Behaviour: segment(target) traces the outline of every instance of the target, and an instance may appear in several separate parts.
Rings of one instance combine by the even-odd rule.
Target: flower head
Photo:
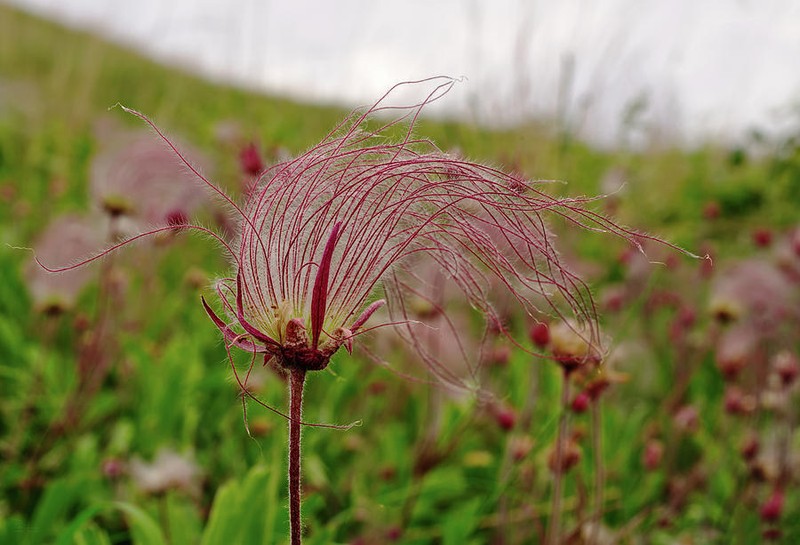
[[[723,323],[736,322],[746,324],[754,329],[760,336],[768,337],[788,321],[796,321],[798,316],[796,308],[797,295],[793,285],[776,266],[766,261],[753,259],[738,262],[725,269],[714,283],[709,306],[713,316]]]
[[[55,218],[34,244],[36,253],[43,259],[49,262],[67,262],[97,249],[103,242],[102,231],[94,220],[88,217],[73,215],[66,215]],[[75,268],[58,275],[47,274],[41,267],[31,266],[25,276],[36,308],[44,313],[58,313],[73,307],[80,293],[93,277],[93,271],[88,268]]]
[[[98,206],[112,216],[124,216],[132,218],[145,225],[165,225],[176,218],[189,216],[206,198],[204,191],[199,191],[194,178],[181,164],[173,151],[147,134],[133,133],[123,135],[115,142],[95,157],[91,166],[90,183],[92,195]],[[207,163],[206,159],[197,151],[181,145],[194,163]]]
[[[226,339],[226,345],[261,354],[284,369],[318,370],[327,366],[332,355],[342,347],[350,351],[357,336],[376,327],[393,327],[438,377],[455,386],[473,389],[477,373],[451,373],[419,332],[437,328],[469,366],[481,360],[461,342],[470,332],[454,316],[471,310],[483,316],[486,331],[505,322],[495,309],[510,301],[531,318],[547,313],[574,324],[571,329],[587,343],[579,357],[600,352],[593,299],[583,282],[562,263],[547,223],[548,215],[576,228],[613,233],[637,245],[648,238],[628,231],[590,209],[593,198],[555,198],[541,191],[539,184],[441,151],[430,141],[413,137],[414,123],[422,108],[443,96],[456,82],[448,77],[398,84],[367,111],[352,113],[321,142],[299,157],[273,165],[263,172],[241,206],[205,177],[144,115],[125,109],[146,121],[192,173],[237,212],[238,232],[233,243],[201,226],[184,223],[186,216],[166,208],[155,216],[179,218],[181,230],[199,230],[216,237],[233,258],[233,273],[216,285],[223,312],[219,314],[203,299],[204,308]],[[433,275],[459,296],[446,302],[431,289]],[[401,91],[423,91],[421,100],[406,104],[390,104]],[[97,257],[144,236],[176,229],[168,224],[124,241]],[[114,173],[130,161],[110,160]],[[95,176],[95,185],[104,187],[109,176]],[[430,312],[418,315],[421,299]],[[380,115],[389,113],[395,117],[379,121]],[[525,342],[514,341],[523,350]]]
[[[557,199],[539,191],[534,183],[526,182],[491,167],[469,162],[439,151],[430,141],[412,138],[413,123],[422,106],[439,98],[455,83],[449,79],[428,80],[430,93],[421,102],[403,107],[385,105],[385,97],[365,113],[355,112],[317,146],[295,159],[275,165],[264,172],[241,212],[239,235],[234,247],[235,275],[218,283],[217,290],[229,319],[224,321],[204,300],[206,311],[232,345],[273,358],[284,368],[322,369],[342,345],[348,350],[379,307],[387,305],[386,317],[371,327],[392,325],[440,376],[447,375],[419,338],[420,321],[414,311],[422,297],[436,310],[437,327],[456,330],[443,305],[422,286],[432,281],[419,275],[433,266],[447,283],[457,287],[461,300],[485,316],[487,323],[502,323],[493,308],[498,285],[530,316],[545,310],[559,313],[558,297],[577,315],[586,346],[597,342],[593,303],[583,283],[562,264],[544,219],[548,212],[574,224],[596,230],[611,231],[628,238],[629,233],[585,208],[586,199]],[[392,109],[401,112],[400,118],[374,127],[373,114]],[[392,138],[403,120],[412,122],[398,140]]]
[[[147,463],[138,458],[134,458],[130,464],[129,470],[134,483],[142,491],[149,494],[159,494],[171,489],[181,490],[193,495],[199,495],[199,483],[200,472],[197,466],[192,460],[169,449],[164,449],[159,451],[152,463]]]

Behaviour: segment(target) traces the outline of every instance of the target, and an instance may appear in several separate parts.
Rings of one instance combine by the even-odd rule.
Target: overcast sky
[[[800,2],[793,0],[417,0],[215,0],[5,0],[82,28],[90,28],[168,62],[187,64],[212,77],[301,98],[356,105],[369,103],[398,81],[442,74],[468,78],[435,108],[484,122],[509,123],[531,114],[566,118],[584,137],[608,143],[618,142],[623,114],[636,103],[644,107],[638,122],[660,135],[694,140],[708,136],[735,140],[754,125],[767,129],[789,124],[800,126]]]

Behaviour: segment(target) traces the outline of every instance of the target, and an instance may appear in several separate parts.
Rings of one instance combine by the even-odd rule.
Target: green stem
[[[302,533],[301,518],[301,428],[303,391],[306,371],[302,369],[292,369],[290,373],[290,410],[289,433],[289,489],[291,545],[301,545]]]

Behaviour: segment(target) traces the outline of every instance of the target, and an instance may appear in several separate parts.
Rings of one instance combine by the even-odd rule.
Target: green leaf
[[[47,488],[42,499],[38,503],[24,543],[28,545],[36,545],[43,543],[57,525],[59,520],[73,503],[75,495],[75,483],[67,480],[55,480]]]
[[[123,502],[115,502],[113,505],[125,514],[128,523],[130,527],[132,537],[135,545],[166,545],[165,539],[158,525],[149,514],[140,508],[132,504]]]
[[[94,505],[83,510],[72,520],[65,530],[60,533],[57,540],[56,545],[70,545],[79,541],[79,537],[94,516],[103,510],[103,506],[99,505]]]
[[[0,543],[6,544],[7,543],[21,543],[25,530],[25,520],[19,515],[14,515],[8,518],[0,517]]]
[[[482,502],[481,498],[476,498],[461,505],[456,509],[448,513],[442,525],[443,541],[443,545],[460,545],[466,543],[471,534],[475,531],[480,520],[479,513]]]
[[[111,545],[111,541],[107,533],[92,522],[90,522],[75,535],[73,540],[69,543],[73,543],[76,545]]]
[[[210,519],[202,538],[201,545],[264,545],[273,544],[288,533],[288,526],[279,526],[277,510],[281,508],[279,488],[284,481],[281,463],[270,467],[260,466],[253,467],[242,482],[232,481],[220,488],[214,500]],[[273,451],[281,451],[276,447]]]
[[[235,544],[240,542],[239,536],[241,528],[236,526],[237,512],[240,506],[239,497],[239,482],[231,481],[219,488],[215,497],[211,511],[210,518],[203,534],[201,545],[214,545]]]
[[[167,512],[170,541],[171,545],[195,545],[199,541],[201,533],[201,521],[195,505],[183,495],[174,493],[169,493],[166,499],[167,505]]]

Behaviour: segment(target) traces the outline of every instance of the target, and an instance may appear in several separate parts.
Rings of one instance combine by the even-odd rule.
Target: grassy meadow
[[[755,132],[740,148],[709,145],[688,152],[663,144],[642,150],[602,151],[536,123],[504,131],[489,131],[470,125],[420,120],[414,132],[464,156],[533,179],[564,181],[541,186],[558,196],[610,195],[590,205],[621,223],[712,259],[697,259],[662,244],[647,242],[647,259],[619,238],[576,230],[565,221],[551,224],[563,259],[591,285],[607,346],[602,369],[573,375],[564,404],[562,373],[534,319],[508,307],[504,324],[526,343],[518,348],[501,337],[481,336],[482,386],[494,395],[490,404],[402,376],[425,377],[425,370],[401,344],[373,336],[389,366],[378,365],[357,346],[352,356],[340,349],[326,370],[308,376],[303,419],[314,423],[359,424],[346,430],[306,427],[303,432],[303,519],[306,544],[543,544],[557,509],[560,541],[569,544],[800,543],[800,120],[794,135],[770,138]],[[286,419],[241,396],[230,363],[243,375],[251,363],[247,353],[226,350],[220,333],[203,310],[200,297],[211,298],[214,279],[228,275],[230,264],[210,238],[176,230],[145,239],[65,277],[61,291],[49,292],[28,248],[49,247],[56,266],[74,262],[142,227],[99,197],[102,173],[137,161],[131,149],[157,137],[141,120],[113,105],[121,104],[146,114],[161,130],[193,151],[209,177],[237,199],[246,194],[254,165],[302,153],[322,139],[348,111],[266,97],[214,83],[154,63],[94,36],[70,31],[0,5],[0,432],[0,544],[196,544],[288,544]],[[286,379],[256,363],[249,383],[256,397],[284,412],[288,401]],[[197,201],[192,220],[230,235],[229,211],[211,198]],[[48,227],[62,218],[85,218],[82,240],[43,241]],[[562,416],[568,416],[568,431],[556,448]],[[553,502],[555,475],[561,479],[561,501]],[[556,315],[536,318],[556,328]]]

